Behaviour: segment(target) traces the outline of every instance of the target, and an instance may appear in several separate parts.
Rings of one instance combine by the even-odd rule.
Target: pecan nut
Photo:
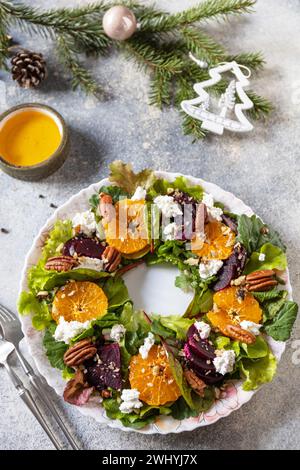
[[[198,377],[193,371],[186,369],[184,371],[184,375],[187,381],[190,386],[199,396],[204,397],[204,391],[206,387],[206,386],[205,382]]]
[[[276,286],[278,282],[275,277],[275,272],[272,270],[259,270],[247,275],[245,279],[246,289],[251,292],[260,291],[266,291],[271,289]]]
[[[52,257],[48,259],[45,265],[45,269],[48,270],[54,270],[59,272],[68,271],[72,269],[77,266],[78,266],[78,261],[72,257],[70,256],[58,256],[56,257]]]
[[[107,246],[102,254],[102,259],[105,260],[106,264],[105,269],[106,271],[111,272],[115,271],[121,262],[121,256],[120,252],[116,249],[110,246]]]
[[[64,362],[67,366],[72,367],[78,366],[88,359],[92,358],[97,353],[97,349],[90,338],[86,338],[76,343],[65,352],[64,357]]]
[[[104,223],[108,223],[109,222],[115,218],[115,209],[113,205],[113,201],[111,196],[110,195],[103,192],[101,192],[99,196],[99,211]]]
[[[238,325],[232,325],[228,324],[223,330],[223,333],[227,336],[235,340],[248,344],[253,344],[256,340],[256,336],[251,333],[250,332],[245,330]]]

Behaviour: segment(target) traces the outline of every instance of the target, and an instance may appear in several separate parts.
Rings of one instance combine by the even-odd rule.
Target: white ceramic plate
[[[138,307],[144,307],[147,312],[160,311],[165,314],[183,313],[190,299],[184,296],[180,290],[173,287],[174,271],[166,266],[164,272],[161,267],[153,271],[146,272],[145,268],[137,274],[127,274],[127,279],[129,290]],[[142,430],[136,431],[146,434],[161,433],[159,434],[178,433],[184,431],[190,431],[196,428],[214,423],[222,417],[228,416],[231,412],[239,408],[251,398],[255,392],[242,391],[242,381],[231,381],[225,390],[209,411],[202,413],[197,418],[190,418],[179,421],[167,416],[158,418],[156,422],[149,425]],[[20,287],[20,291],[27,289],[27,270],[38,261],[45,240],[56,219],[62,219],[71,218],[76,212],[87,210],[89,197],[96,192],[101,186],[109,183],[106,178],[98,183],[92,185],[76,194],[55,211],[53,215],[46,223],[34,240],[31,249],[26,257]],[[62,396],[65,383],[61,376],[60,371],[51,367],[43,349],[42,341],[43,333],[37,331],[32,327],[30,316],[20,317],[27,345],[39,371],[58,395]],[[199,184],[217,200],[225,204],[228,209],[234,213],[252,215],[253,211],[240,200],[230,193],[223,190],[216,185],[191,176],[187,176],[191,184]],[[103,408],[91,401],[86,405],[77,408],[83,415],[90,416],[100,423],[106,423],[109,427],[130,431],[133,429],[124,427],[119,421],[108,419]],[[268,337],[269,344],[278,361],[285,348],[285,342],[277,342]],[[156,172],[157,176],[162,177],[171,181],[181,174],[176,173]],[[292,297],[292,291],[287,270],[284,275],[290,300]],[[143,296],[139,295],[141,284],[143,288]],[[136,282],[139,282],[139,288],[134,288]],[[161,285],[165,286],[162,294]]]

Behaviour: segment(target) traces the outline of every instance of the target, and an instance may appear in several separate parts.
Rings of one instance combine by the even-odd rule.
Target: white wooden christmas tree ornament
[[[209,70],[210,79],[195,84],[193,87],[198,96],[197,98],[181,101],[181,107],[185,112],[194,118],[202,121],[201,127],[222,136],[224,129],[236,132],[246,132],[252,130],[253,126],[242,112],[253,107],[253,103],[244,91],[244,87],[249,85],[250,70],[246,67],[238,64],[234,61],[230,62],[222,63],[215,67]],[[218,114],[210,110],[211,102],[211,98],[209,94],[205,89],[218,83],[222,78],[222,73],[230,72],[236,77],[229,82],[228,87],[222,95],[218,103],[218,107],[220,111]],[[195,61],[201,68],[203,62],[190,54],[191,59]],[[248,75],[244,74],[241,69],[247,69]],[[227,115],[230,110],[232,117]],[[239,102],[235,102],[238,96]]]

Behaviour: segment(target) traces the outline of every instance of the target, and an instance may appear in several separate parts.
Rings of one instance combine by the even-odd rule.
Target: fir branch
[[[238,64],[243,65],[248,67],[253,71],[258,71],[262,69],[265,63],[264,57],[263,56],[261,52],[254,52],[252,53],[243,53],[235,55],[227,55],[225,58],[226,61],[236,61]]]
[[[164,73],[159,69],[155,71],[155,72],[151,78],[150,86],[149,99],[149,104],[158,106],[161,110],[164,105],[170,105],[172,93],[172,74],[168,73]]]
[[[72,77],[72,88],[75,89],[80,88],[88,94],[92,94],[97,95],[99,91],[99,86],[92,77],[88,70],[83,67],[80,63],[76,54],[72,49],[72,44],[68,41],[68,37],[61,34],[57,40],[57,51],[58,57],[61,63],[68,68],[71,73]]]
[[[182,128],[184,135],[191,135],[193,138],[192,143],[193,143],[197,140],[202,139],[207,136],[207,132],[200,126],[202,125],[202,121],[198,120],[195,119],[185,113],[183,112],[185,111],[180,111],[180,113],[182,117]]]
[[[247,114],[254,119],[259,119],[267,117],[274,109],[274,108],[271,102],[267,99],[258,95],[254,92],[248,89],[247,94],[249,98],[253,103],[253,108],[247,111]]]
[[[252,8],[256,2],[256,0],[207,0],[197,5],[179,13],[171,14],[165,13],[158,17],[144,19],[141,23],[141,30],[144,31],[158,32],[167,31],[192,24],[197,22],[215,18],[219,19],[231,14],[240,14],[252,12]]]
[[[8,32],[8,27],[9,21],[7,16],[5,12],[1,9],[1,4],[0,6],[0,68],[7,69],[7,65],[6,62],[9,56],[9,52],[8,48],[10,42]]]
[[[180,31],[185,41],[187,51],[191,52],[200,58],[206,61],[210,64],[214,64],[223,60],[225,56],[225,49],[207,34],[200,30],[197,30],[193,28],[186,28],[181,29]]]

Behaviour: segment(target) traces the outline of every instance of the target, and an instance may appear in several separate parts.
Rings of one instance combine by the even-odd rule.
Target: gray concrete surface
[[[0,77],[6,84],[7,107],[23,102],[40,101],[55,107],[64,115],[71,129],[72,150],[68,160],[62,169],[46,180],[36,183],[20,182],[0,173],[0,225],[9,229],[9,234],[0,234],[1,266],[0,301],[14,310],[20,275],[25,255],[37,231],[51,213],[50,202],[58,205],[82,188],[106,175],[108,163],[117,158],[132,162],[137,170],[145,167],[190,173],[216,183],[240,197],[268,222],[281,232],[288,245],[288,253],[295,300],[300,301],[300,151],[300,133],[299,129],[300,109],[300,2],[296,0],[259,0],[255,14],[226,23],[206,25],[235,52],[242,50],[263,50],[267,61],[266,69],[253,83],[254,88],[271,99],[277,109],[269,121],[256,123],[254,132],[241,136],[228,134],[192,144],[190,138],[181,135],[179,114],[172,110],[162,112],[148,105],[146,77],[122,57],[116,56],[89,62],[94,73],[112,97],[108,101],[100,102],[69,91],[65,75],[57,66],[52,49],[39,39],[27,40],[26,46],[44,52],[49,65],[50,77],[39,91],[24,91],[16,87],[7,75],[1,72]],[[299,320],[273,383],[261,389],[251,401],[239,410],[212,426],[181,435],[159,436],[143,436],[109,429],[81,416],[76,409],[63,404],[62,400],[52,395],[58,407],[85,449],[299,449],[300,428],[299,366],[295,362],[295,339],[300,338]],[[0,370],[0,449],[51,449],[49,441],[16,395],[3,370]],[[194,2],[158,1],[161,7],[176,9]],[[71,4],[75,1],[49,0],[47,6]],[[26,1],[32,4],[46,5],[46,1]],[[46,195],[45,199],[39,199],[39,194]]]

